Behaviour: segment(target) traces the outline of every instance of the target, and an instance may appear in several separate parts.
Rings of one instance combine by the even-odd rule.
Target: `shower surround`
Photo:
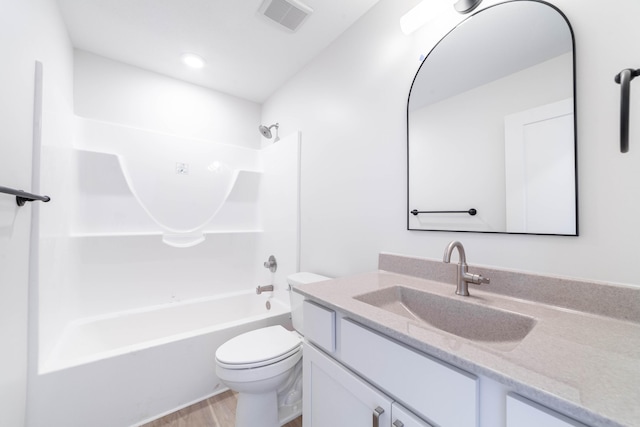
[[[33,381],[30,425],[109,426],[141,423],[225,390],[215,375],[214,353],[218,345],[237,334],[260,327],[290,322],[285,276],[298,270],[299,132],[282,138],[278,143],[258,149],[184,137],[86,118],[74,117],[75,139],[71,147],[44,145],[41,156],[43,188],[56,195],[54,202],[39,211],[38,268],[37,362],[39,375]],[[275,274],[262,266],[271,253],[279,260]],[[275,292],[255,295],[255,285],[275,283]]]

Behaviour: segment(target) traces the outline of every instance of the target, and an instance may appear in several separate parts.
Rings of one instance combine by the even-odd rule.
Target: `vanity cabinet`
[[[392,402],[392,427],[434,427],[428,423],[411,413],[397,402]]]
[[[303,427],[432,427],[368,383],[354,374],[311,344],[306,343],[304,348],[303,365],[303,375],[305,383],[304,394],[304,408]]]
[[[586,427],[585,425],[520,396],[510,393],[507,397],[507,412],[506,427],[537,427],[541,426],[550,427]]]
[[[307,339],[312,341],[319,347],[325,351],[331,353],[335,353],[336,340],[335,336],[336,330],[336,313],[333,311],[312,302],[305,300],[302,305],[303,315],[303,326]]]
[[[478,378],[473,375],[411,349],[354,322],[347,319],[339,319],[340,330],[339,347],[341,361],[367,379],[414,409],[417,413],[442,426],[469,427],[477,427],[478,411]]]
[[[543,406],[510,392],[508,387],[488,378],[477,376],[409,347],[317,303],[305,301],[303,307],[305,325],[303,413],[303,427],[343,426],[348,427],[432,427],[583,427],[587,426]]]
[[[328,426],[343,427],[389,427],[391,423],[391,399],[352,374],[346,369],[314,347],[305,343],[303,358],[303,377],[305,382],[303,394],[304,401],[303,412],[303,427],[324,427]]]

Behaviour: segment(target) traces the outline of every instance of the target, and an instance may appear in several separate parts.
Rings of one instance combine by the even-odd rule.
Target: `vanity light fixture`
[[[457,0],[454,5],[454,9],[458,12],[462,14],[466,14],[469,13],[479,6],[479,4],[483,1],[481,0]]]
[[[200,56],[192,53],[184,53],[181,58],[183,63],[191,68],[200,69],[204,67],[205,63],[204,59]]]

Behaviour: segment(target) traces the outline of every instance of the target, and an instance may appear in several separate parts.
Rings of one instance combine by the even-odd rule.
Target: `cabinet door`
[[[507,427],[538,427],[542,426],[547,427],[586,427],[585,425],[556,412],[550,409],[517,395],[507,395]]]
[[[391,418],[392,422],[392,427],[434,427],[430,424],[429,424],[404,408],[396,402],[393,402],[392,407],[392,414]]]
[[[391,423],[391,400],[309,343],[305,342],[304,346],[303,367],[303,427],[389,427]]]

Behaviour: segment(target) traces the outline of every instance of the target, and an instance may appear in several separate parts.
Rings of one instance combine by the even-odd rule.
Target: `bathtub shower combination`
[[[43,146],[41,178],[59,197],[39,214],[38,267],[37,378],[32,380],[30,426],[136,426],[227,389],[215,374],[215,351],[224,342],[244,332],[271,325],[290,325],[290,309],[285,278],[297,270],[298,234],[299,133],[294,134],[260,150],[182,138],[75,117],[76,139],[73,148]],[[274,273],[262,266],[271,253],[277,256],[278,270]],[[256,295],[255,285],[275,284],[275,291]],[[71,191],[54,191],[62,187]]]

